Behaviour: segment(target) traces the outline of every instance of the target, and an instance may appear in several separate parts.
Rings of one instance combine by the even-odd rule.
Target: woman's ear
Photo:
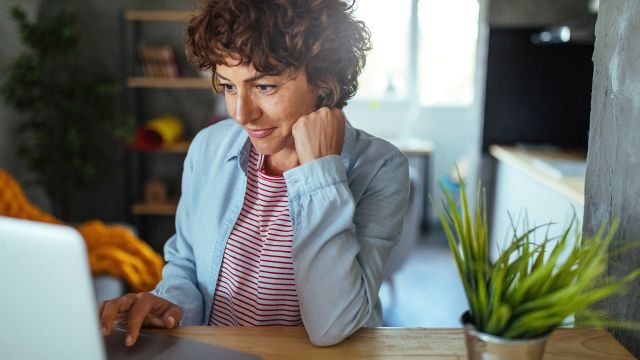
[[[331,78],[324,78],[320,79],[316,79],[311,85],[312,91],[316,97],[316,104],[318,109],[322,107],[335,107],[335,94],[340,89],[336,89],[337,85]]]
[[[316,106],[316,110],[321,108],[327,106],[327,102],[326,95],[323,93],[318,93],[317,97]]]
[[[317,109],[329,105],[327,99],[328,101],[328,98],[329,90],[322,86],[316,86],[312,88],[317,100],[316,101]]]

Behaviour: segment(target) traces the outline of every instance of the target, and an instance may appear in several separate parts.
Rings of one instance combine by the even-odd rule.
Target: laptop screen
[[[68,226],[54,225],[10,218],[0,216],[0,287],[2,291],[0,298],[0,318],[4,322],[0,334],[0,351],[2,359],[106,359],[208,359],[251,360],[260,358],[256,356],[199,342],[166,335],[151,334],[143,330],[133,348],[124,346],[127,325],[118,325],[114,327],[111,335],[104,339],[106,353],[98,323],[96,303],[84,240],[76,230]]]

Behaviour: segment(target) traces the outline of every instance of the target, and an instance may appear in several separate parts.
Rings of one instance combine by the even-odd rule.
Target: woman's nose
[[[250,93],[244,92],[239,92],[236,97],[235,108],[235,121],[241,125],[249,123],[259,117],[260,113],[260,109],[259,108],[252,98]]]

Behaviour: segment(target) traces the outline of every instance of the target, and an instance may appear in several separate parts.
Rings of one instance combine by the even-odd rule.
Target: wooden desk
[[[303,328],[292,327],[184,327],[171,330],[152,330],[152,332],[168,335],[172,335],[225,347],[261,356],[266,360],[275,359],[393,359],[401,358],[442,359],[467,359],[462,329],[400,328],[374,328],[362,329],[338,345],[326,348],[319,348],[311,345]],[[563,329],[554,332],[546,350],[544,360],[575,359],[585,360],[590,359],[635,359],[632,355],[608,333],[602,330],[580,329]]]

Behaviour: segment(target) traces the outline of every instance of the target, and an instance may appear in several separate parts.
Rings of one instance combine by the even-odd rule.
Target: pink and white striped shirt
[[[295,285],[291,252],[293,237],[293,230],[289,213],[287,189],[284,177],[266,175],[263,169],[263,157],[252,148],[247,169],[247,188],[241,213],[229,237],[225,250],[214,296],[212,309],[209,319],[209,325],[255,326],[281,325],[286,326],[298,326],[302,325]]]

